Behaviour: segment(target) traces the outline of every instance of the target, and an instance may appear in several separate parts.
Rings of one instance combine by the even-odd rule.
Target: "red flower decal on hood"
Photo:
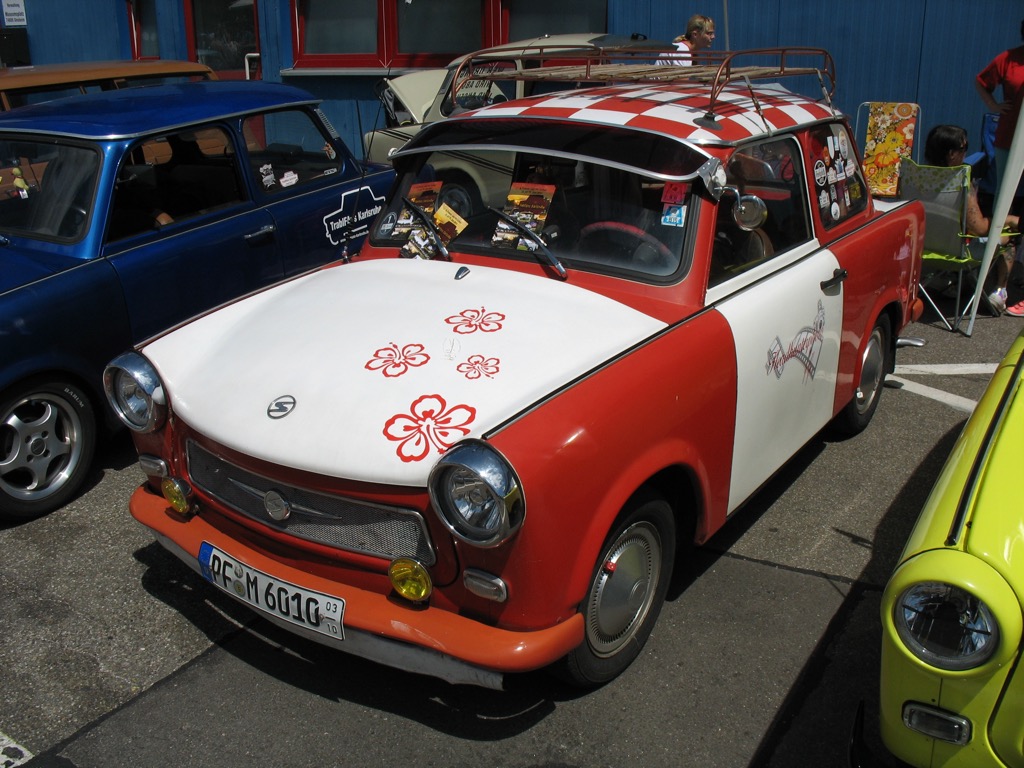
[[[461,438],[470,433],[469,425],[475,420],[476,409],[467,405],[454,405],[450,409],[442,396],[434,394],[422,396],[412,403],[408,414],[397,414],[389,419],[384,426],[383,433],[387,439],[398,442],[397,455],[404,462],[420,461],[426,458],[433,449],[442,454]]]
[[[457,371],[465,375],[467,379],[474,380],[483,377],[492,378],[499,372],[500,360],[497,358],[485,358],[483,355],[475,354],[470,356],[466,362],[462,363],[457,366]]]
[[[397,377],[407,372],[410,367],[417,367],[426,364],[430,358],[425,352],[423,344],[407,344],[400,349],[393,343],[388,346],[375,351],[373,357],[365,364],[365,368],[372,371],[382,370],[386,377]]]
[[[477,331],[486,332],[494,332],[501,329],[506,316],[497,312],[488,312],[484,307],[478,309],[467,309],[456,315],[446,318],[445,322],[453,326],[453,332],[461,334],[470,334]]]

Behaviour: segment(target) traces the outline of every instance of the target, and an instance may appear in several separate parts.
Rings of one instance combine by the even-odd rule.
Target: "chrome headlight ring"
[[[509,463],[487,443],[475,440],[468,440],[458,444],[446,453],[431,470],[428,487],[432,503],[441,520],[451,533],[467,543],[484,548],[495,547],[508,540],[522,525],[525,515],[525,504],[519,480]]]
[[[965,671],[981,666],[991,658],[999,646],[1000,636],[999,626],[991,610],[986,603],[964,588],[947,583],[926,581],[913,584],[902,592],[894,607],[894,623],[900,639],[915,656],[934,667],[951,671]]]
[[[163,425],[167,414],[166,398],[161,380],[152,364],[137,352],[126,352],[109,363],[103,374],[104,388],[108,401],[121,421],[135,432],[146,433],[154,431]]]

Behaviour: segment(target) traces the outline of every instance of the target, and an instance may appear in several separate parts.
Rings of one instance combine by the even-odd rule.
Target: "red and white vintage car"
[[[690,68],[582,61],[576,79],[610,83],[503,103],[429,125],[394,156],[399,179],[358,257],[252,295],[149,341],[111,363],[105,375],[109,399],[133,431],[147,481],[132,495],[130,510],[170,550],[220,588],[292,631],[379,662],[457,682],[500,687],[505,674],[550,667],[583,687],[603,684],[626,669],[649,638],[673,574],[807,441],[828,425],[855,434],[872,419],[903,328],[917,317],[923,211],[919,203],[881,203],[870,196],[847,120],[830,105],[793,92],[805,77],[830,94],[832,59],[819,49],[732,53]],[[438,179],[435,167],[466,167],[461,185]]]

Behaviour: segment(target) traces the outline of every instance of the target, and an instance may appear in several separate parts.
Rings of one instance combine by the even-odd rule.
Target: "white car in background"
[[[385,112],[386,127],[364,134],[364,151],[367,162],[389,163],[392,156],[426,125],[465,111],[513,99],[566,88],[564,82],[541,83],[519,80],[472,79],[466,77],[466,67],[459,68],[469,58],[474,59],[474,69],[479,70],[482,60],[488,70],[525,70],[557,63],[559,54],[628,50],[632,53],[649,51],[652,59],[661,53],[676,50],[669,42],[649,40],[638,33],[626,36],[597,33],[576,33],[546,36],[512,42],[459,57],[444,68],[416,71],[379,81],[376,90]],[[437,180],[444,181],[441,202],[464,214],[477,210],[495,193],[494,176],[499,178],[497,191],[504,197],[503,181],[511,172],[511,166],[501,163],[484,168],[454,153],[434,163]],[[453,79],[463,77],[453,99]]]
[[[381,80],[375,89],[385,111],[385,127],[364,134],[364,149],[368,161],[384,162],[426,124],[443,119],[458,111],[472,109],[513,98],[519,98],[539,92],[531,83],[518,82],[498,83],[488,80],[467,81],[460,89],[455,101],[451,97],[451,83],[461,63],[470,55],[479,57],[480,53],[457,57],[445,68],[414,71]],[[649,40],[638,33],[626,36],[597,33],[574,33],[546,36],[511,42],[488,49],[494,52],[494,67],[515,69],[524,66],[536,66],[535,61],[524,64],[522,58],[502,58],[502,53],[515,53],[530,49],[553,53],[577,50],[636,48],[652,50],[652,57],[662,52],[676,50],[669,42]],[[566,84],[560,83],[556,87],[562,90]]]

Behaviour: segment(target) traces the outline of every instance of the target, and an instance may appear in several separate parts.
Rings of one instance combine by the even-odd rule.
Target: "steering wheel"
[[[624,234],[637,240],[638,244],[644,244],[653,249],[659,257],[669,264],[676,258],[666,244],[653,235],[636,226],[627,223],[611,220],[592,222],[581,229],[579,237],[580,241],[588,237],[603,233],[613,233]]]

